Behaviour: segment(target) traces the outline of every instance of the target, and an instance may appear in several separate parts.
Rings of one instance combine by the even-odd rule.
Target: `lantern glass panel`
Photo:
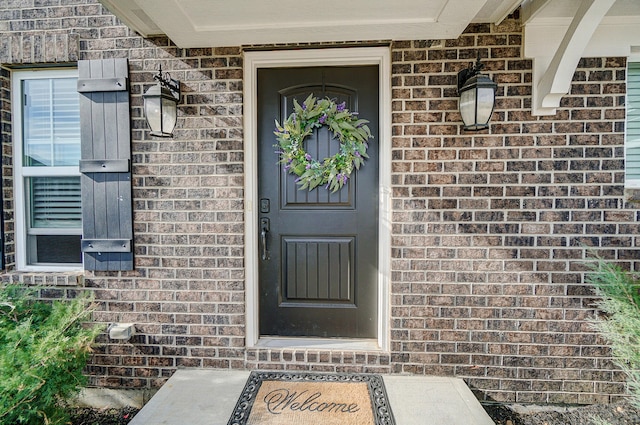
[[[460,95],[460,111],[464,125],[466,126],[470,126],[475,124],[476,114],[476,96],[477,96],[475,87],[462,92]]]
[[[177,108],[176,101],[172,98],[170,99],[162,96],[162,132],[166,134],[171,134],[173,131],[176,124],[177,118]]]
[[[156,133],[161,132],[162,128],[161,115],[162,117],[161,99],[159,95],[153,96],[144,96],[144,106],[145,116],[149,126],[152,132]]]
[[[492,87],[477,87],[477,109],[476,124],[486,125],[491,117],[494,106],[495,96],[495,89]]]

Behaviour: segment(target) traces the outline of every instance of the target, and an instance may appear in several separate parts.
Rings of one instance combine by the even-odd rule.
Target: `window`
[[[79,97],[77,91],[77,70],[59,70],[14,71],[12,91],[13,95],[15,192],[16,230],[16,261],[18,270],[77,270],[83,265],[80,244],[82,230],[82,219],[79,164],[80,154],[80,136]]]
[[[627,114],[626,131],[625,154],[625,182],[627,188],[640,188],[640,62],[629,62],[627,78]]]

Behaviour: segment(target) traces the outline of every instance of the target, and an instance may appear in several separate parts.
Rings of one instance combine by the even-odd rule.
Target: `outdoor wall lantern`
[[[150,87],[143,95],[144,105],[144,113],[148,124],[151,130],[150,134],[154,136],[165,137],[173,137],[173,131],[177,121],[177,104],[180,98],[180,82],[176,80],[171,79],[168,73],[162,73],[161,66],[154,78],[158,83]]]
[[[489,128],[488,123],[492,114],[495,102],[495,93],[497,86],[487,75],[480,73],[484,65],[480,61],[479,54],[475,66],[470,65],[469,68],[461,70],[458,74],[458,93],[460,97],[459,107],[464,125],[463,129],[469,131],[477,131]]]

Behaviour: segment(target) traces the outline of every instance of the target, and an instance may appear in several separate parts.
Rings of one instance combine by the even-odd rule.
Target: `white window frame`
[[[23,152],[22,129],[23,120],[22,101],[22,82],[31,79],[54,78],[78,78],[78,70],[73,68],[57,69],[19,70],[12,71],[12,110],[14,189],[14,195],[16,267],[17,271],[48,271],[52,272],[69,271],[80,271],[84,269],[82,263],[62,264],[58,265],[54,264],[32,265],[27,264],[27,227],[29,222],[26,199],[25,178],[29,177],[52,176],[80,176],[79,166],[43,167],[23,167]],[[53,235],[57,234],[68,235],[82,234],[82,228],[75,229],[71,228],[62,228],[58,229],[47,229],[43,234]]]

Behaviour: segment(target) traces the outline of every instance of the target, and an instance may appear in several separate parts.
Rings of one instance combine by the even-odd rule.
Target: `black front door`
[[[377,336],[378,314],[378,147],[378,66],[356,66],[350,67],[279,68],[258,70],[258,150],[259,230],[262,234],[256,235],[260,249],[259,286],[259,308],[260,334],[264,336],[288,336],[373,338]],[[374,138],[370,140],[365,166],[354,172],[346,185],[334,194],[322,186],[311,191],[298,189],[295,183],[296,176],[285,172],[279,164],[274,132],[274,121],[282,122],[292,113],[294,98],[301,104],[311,92],[319,99],[327,97],[339,103],[345,100],[348,109],[359,113],[360,118],[367,119]],[[338,144],[324,125],[305,140],[305,150],[320,160],[337,152]]]

